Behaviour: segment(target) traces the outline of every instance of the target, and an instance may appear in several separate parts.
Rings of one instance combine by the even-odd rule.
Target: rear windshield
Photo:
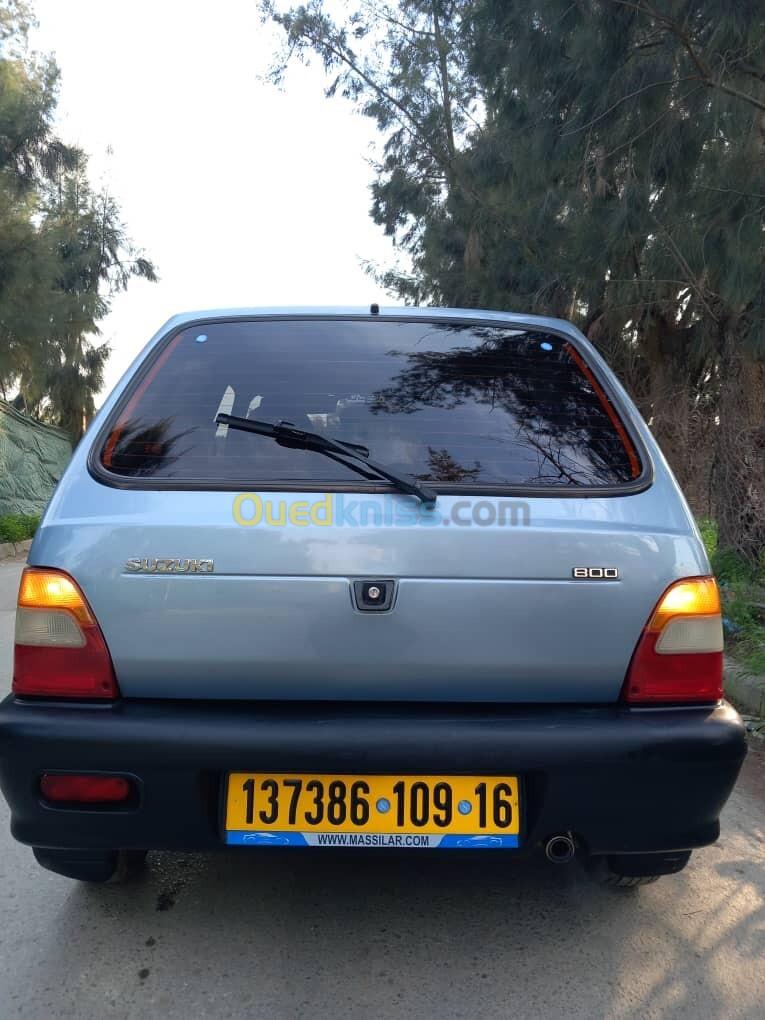
[[[637,478],[642,466],[617,413],[577,351],[567,341],[542,331],[446,322],[378,320],[230,321],[191,326],[173,338],[128,395],[109,430],[100,457],[107,471],[126,477],[256,487],[258,483],[363,484],[363,477],[320,453],[286,447],[266,436],[242,432],[214,423],[219,412],[275,423],[281,421],[334,438],[365,445],[375,461],[428,482],[535,487],[614,486]]]

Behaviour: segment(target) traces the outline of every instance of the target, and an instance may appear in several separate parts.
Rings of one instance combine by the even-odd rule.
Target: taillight
[[[623,687],[622,698],[629,703],[686,702],[712,702],[721,699],[723,691],[723,635],[720,598],[715,580],[711,576],[682,579],[670,586],[659,601],[651,615],[635,650]]]
[[[26,568],[22,574],[16,617],[13,692],[20,695],[93,698],[116,698],[119,693],[109,653],[95,617],[79,587],[67,574],[57,570]]]
[[[75,774],[46,774],[40,778],[40,792],[48,800],[54,802],[85,803],[96,803],[119,802],[127,800],[131,793],[131,784],[127,778],[116,776],[106,776]]]

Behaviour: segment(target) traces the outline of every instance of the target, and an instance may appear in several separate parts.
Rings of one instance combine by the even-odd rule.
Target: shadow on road
[[[755,1016],[752,988],[728,970],[744,961],[761,971],[765,874],[748,859],[743,877],[727,859],[717,870],[722,880],[714,891],[696,868],[639,891],[606,890],[592,884],[579,866],[555,868],[540,860],[510,862],[498,853],[467,859],[427,856],[336,855],[273,849],[204,855],[152,854],[148,875],[131,887],[71,887],[50,930],[39,933],[38,952],[54,957],[49,980],[64,980],[87,959],[103,960],[103,939],[116,941],[107,986],[120,989],[121,1017],[161,1009],[166,1016],[196,1015],[294,1017],[308,1016],[615,1017],[637,1020],[651,1015],[742,1017]],[[103,993],[100,962],[87,973],[94,998]]]

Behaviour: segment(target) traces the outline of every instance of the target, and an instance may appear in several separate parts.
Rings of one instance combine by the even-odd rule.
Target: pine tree
[[[385,139],[384,158],[377,168],[372,215],[411,257],[412,274],[385,273],[382,280],[405,300],[534,311],[575,319],[605,353],[633,391],[679,476],[701,504],[702,477],[720,526],[720,542],[756,560],[765,544],[765,453],[763,215],[765,208],[765,11],[760,0],[606,0],[495,0],[365,3],[340,26],[315,2],[282,15],[263,5],[285,30],[288,52],[303,58],[318,54],[341,87],[376,122]],[[412,116],[429,131],[413,130]]]
[[[765,287],[763,280],[765,185],[765,10],[754,0],[728,4],[715,0],[606,0],[575,4],[550,0],[541,11],[531,0],[480,0],[470,25],[471,66],[488,98],[486,134],[471,146],[478,174],[493,157],[502,161],[508,177],[501,204],[513,213],[503,237],[491,223],[484,225],[485,272],[478,276],[478,287],[502,289],[495,272],[509,252],[509,278],[527,283],[526,300],[545,310],[568,308],[619,366],[633,370],[633,388],[674,466],[686,484],[699,472],[696,422],[701,414],[710,446],[712,507],[720,528],[720,541],[756,561],[765,545],[765,470],[763,360],[765,353]],[[529,277],[518,243],[528,237],[533,270]]]
[[[372,187],[372,217],[398,245],[410,255],[421,251],[424,226],[440,218],[445,204],[469,200],[474,185],[462,166],[462,150],[469,131],[476,126],[480,104],[466,66],[466,55],[459,36],[461,12],[471,6],[467,0],[401,0],[397,5],[378,0],[362,0],[342,25],[335,22],[321,0],[315,0],[282,13],[271,0],[259,0],[263,19],[275,22],[284,30],[285,42],[270,77],[280,85],[290,60],[320,60],[329,78],[326,96],[340,95],[355,101],[362,112],[375,120],[385,140]],[[384,284],[415,303],[426,296],[422,272],[404,273],[393,270],[382,274]]]

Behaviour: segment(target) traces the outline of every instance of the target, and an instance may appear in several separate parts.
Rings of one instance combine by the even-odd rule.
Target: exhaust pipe
[[[576,850],[574,841],[570,833],[553,835],[547,842],[545,846],[545,854],[548,860],[555,864],[564,864],[569,862],[574,857]]]

